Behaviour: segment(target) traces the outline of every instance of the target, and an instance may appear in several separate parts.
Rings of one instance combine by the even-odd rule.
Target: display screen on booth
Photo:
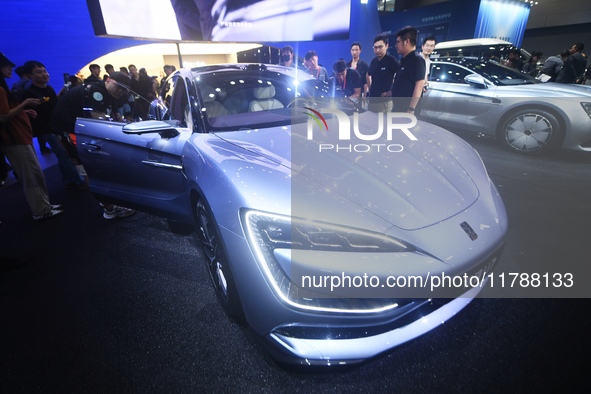
[[[330,40],[348,39],[351,13],[351,5],[350,0],[157,0],[87,0],[89,10],[96,35],[171,41],[205,41],[228,42],[295,41]]]

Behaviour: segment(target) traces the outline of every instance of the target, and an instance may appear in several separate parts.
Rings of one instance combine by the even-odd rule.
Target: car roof
[[[509,67],[498,62],[499,61],[485,59],[474,57],[450,56],[452,57],[443,57],[432,59],[432,63],[441,63],[443,62],[452,63],[465,66],[470,68],[472,66],[476,64],[480,64],[484,63],[491,64],[505,68],[509,68]]]
[[[219,64],[196,67],[189,69],[194,74],[208,74],[216,72],[228,72],[232,71],[251,72],[266,72],[277,73],[294,77],[297,77],[299,80],[312,79],[314,78],[301,70],[296,69],[292,67],[287,67],[278,65],[257,63],[229,63],[227,64]]]
[[[454,56],[460,56],[464,54],[471,56],[483,56],[488,53],[497,57],[504,57],[510,50],[519,49],[521,53],[521,57],[526,61],[531,57],[531,54],[522,48],[521,49],[516,47],[510,42],[498,39],[484,38],[479,38],[475,39],[467,39],[463,40],[447,41],[436,44],[434,51],[430,58],[437,58],[442,53]]]
[[[441,42],[436,44],[435,49],[444,49],[460,47],[473,46],[480,46],[503,45],[508,45],[512,46],[513,44],[507,41],[497,39],[485,38],[477,38],[475,39],[467,39],[448,41]]]
[[[430,60],[433,62],[448,62],[460,64],[466,62],[471,62],[469,63],[487,61],[489,60],[485,60],[475,57],[474,57],[452,56],[448,57],[441,57]]]

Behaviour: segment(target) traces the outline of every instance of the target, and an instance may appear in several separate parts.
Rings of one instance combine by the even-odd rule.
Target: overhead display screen
[[[349,38],[349,32],[351,7],[350,0],[324,0],[320,1],[304,0],[134,0],[130,1],[112,0],[87,0],[89,10],[96,35],[171,41],[197,41],[240,42],[337,40]]]

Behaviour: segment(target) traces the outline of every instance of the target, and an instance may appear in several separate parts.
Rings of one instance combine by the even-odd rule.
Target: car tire
[[[557,150],[560,148],[564,138],[564,131],[555,115],[547,111],[538,109],[524,109],[512,113],[504,118],[498,131],[497,136],[503,145],[509,150],[523,154],[534,155],[546,154]]]
[[[228,262],[217,228],[210,210],[203,201],[197,201],[196,208],[197,232],[205,256],[207,268],[217,297],[228,316],[241,324],[245,324],[246,322],[242,307],[231,269]]]

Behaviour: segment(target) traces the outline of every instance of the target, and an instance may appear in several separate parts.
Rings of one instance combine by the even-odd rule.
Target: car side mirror
[[[147,121],[137,122],[128,124],[123,127],[122,131],[126,134],[135,134],[139,135],[143,134],[156,133],[160,134],[164,138],[173,138],[180,134],[176,129],[169,124],[163,121],[149,120]]]
[[[469,74],[471,75],[467,75],[464,79],[464,83],[465,82],[472,86],[482,89],[486,89],[489,87],[488,86],[485,80],[482,76],[475,74]]]

